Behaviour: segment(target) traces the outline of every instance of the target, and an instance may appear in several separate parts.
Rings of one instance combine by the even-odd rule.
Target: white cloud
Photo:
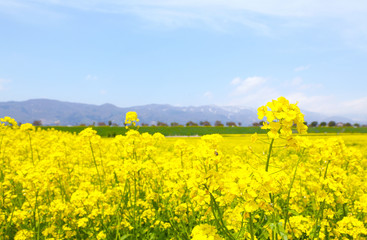
[[[367,97],[358,98],[350,100],[343,100],[333,95],[314,95],[306,94],[301,92],[296,92],[285,96],[292,102],[299,102],[298,106],[302,109],[314,112],[320,113],[327,116],[344,116],[357,121],[361,120],[366,122],[367,114]]]
[[[233,88],[229,95],[229,99],[230,99],[226,105],[239,105],[257,108],[278,97],[283,96],[290,100],[291,104],[298,102],[298,106],[302,109],[312,112],[319,113],[326,116],[342,116],[350,118],[357,121],[366,121],[367,117],[367,97],[358,98],[346,100],[331,94],[323,94],[322,90],[318,92],[314,90],[324,87],[320,84],[308,83],[299,77],[295,78],[290,81],[285,81],[282,83],[279,81],[271,79],[266,79],[262,77],[254,77],[243,80],[236,78],[229,83],[233,86]],[[259,78],[259,81],[254,80]]]
[[[203,94],[203,95],[205,98],[212,99],[213,97],[213,93],[210,91],[208,91]]]
[[[235,78],[231,81],[231,85],[236,85],[240,84],[242,80],[240,79],[242,78],[237,77]]]
[[[277,89],[265,86],[262,87],[254,89],[248,93],[246,94],[238,95],[231,99],[228,105],[239,105],[251,107],[255,107],[256,108],[265,104],[273,99],[277,99],[280,95],[279,91]]]
[[[90,74],[88,74],[87,76],[86,74],[85,80],[90,81],[97,81],[98,79],[98,77],[94,75]]]
[[[153,7],[148,7],[145,6],[141,7],[137,7],[126,11],[131,14],[136,15],[150,23],[156,24],[160,26],[163,25],[170,28],[189,27],[207,26],[217,31],[224,32],[231,28],[234,24],[245,27],[263,35],[270,35],[271,30],[266,22],[262,21],[255,17],[248,15],[244,15],[243,12],[234,9],[228,10],[209,6],[205,9],[201,7],[187,6],[189,7],[161,7],[157,6]]]
[[[20,21],[25,22],[28,24],[33,24],[33,23],[45,25],[51,24],[59,20],[65,20],[65,14],[58,10],[52,5],[56,5],[57,3],[51,0],[49,1],[44,1],[40,2],[34,1],[10,0],[0,0],[0,13],[5,16],[10,16]],[[47,19],[47,21],[44,20]]]
[[[87,10],[112,11],[122,11],[127,9],[148,8],[182,9],[189,9],[191,8],[213,10],[211,9],[241,10],[241,11],[245,10],[267,15],[282,16],[293,16],[297,17],[308,16],[326,16],[345,15],[354,13],[361,14],[367,12],[367,3],[359,0],[349,0],[348,2],[341,0],[326,0],[322,1],[314,0],[263,0],[253,1],[231,0],[144,0],[137,0],[133,1],[121,0],[81,0],[77,1],[73,0],[35,0],[32,2],[65,6]]]
[[[305,90],[314,89],[318,89],[323,87],[324,86],[320,83],[317,84],[313,83],[308,83],[310,84],[305,83],[301,77],[295,77],[295,78],[290,81],[290,82],[285,84],[285,86],[287,86],[291,87],[296,91]]]
[[[25,4],[18,1],[8,0],[3,0],[1,1],[0,2],[0,6],[4,7],[3,8],[7,7],[11,7],[22,8],[27,6]]]
[[[101,89],[100,92],[101,95],[106,95],[107,93],[107,91],[103,89]]]
[[[351,113],[366,113],[367,115],[367,97],[362,97],[364,98],[353,99],[355,100],[344,101],[342,104],[343,107]]]
[[[27,8],[35,12],[35,9],[47,10],[55,12],[55,6],[78,9],[84,11],[99,12],[117,14],[125,14],[135,15],[148,21],[171,27],[179,27],[184,26],[195,27],[199,24],[204,24],[216,29],[230,28],[234,23],[245,26],[258,32],[263,33],[268,35],[271,30],[271,26],[277,25],[281,27],[290,27],[296,23],[297,28],[307,26],[321,27],[320,21],[329,29],[334,29],[349,41],[354,42],[356,38],[362,45],[367,37],[367,1],[355,0],[344,1],[340,0],[262,0],[254,1],[232,0],[138,0],[131,1],[123,0],[35,0],[26,2],[21,0],[1,0],[0,6],[4,5],[7,12],[15,8]]]
[[[298,72],[308,70],[310,67],[310,65],[307,65],[303,66],[299,66],[294,69],[295,72]]]
[[[246,106],[257,107],[265,104],[272,99],[276,98],[280,96],[278,90],[275,88],[270,86],[269,82],[266,78],[258,76],[250,77],[243,79],[237,77],[235,78],[229,83],[234,87],[229,95],[230,100],[228,105],[241,105]]]
[[[307,94],[303,92],[295,92],[287,94],[284,96],[293,103],[299,102],[298,106],[302,109],[308,110],[309,111],[321,113],[326,115],[333,114],[333,111],[334,107],[332,107],[332,103],[335,103],[335,97],[331,95],[313,95]]]
[[[266,82],[266,79],[262,77],[255,76],[253,77],[249,77],[243,80],[237,77],[235,78],[231,81],[231,85],[234,85],[235,87],[234,91],[231,93],[234,95],[239,95],[247,93],[251,90],[262,84]]]

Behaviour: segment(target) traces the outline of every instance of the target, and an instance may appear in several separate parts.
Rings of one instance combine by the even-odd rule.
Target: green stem
[[[319,234],[319,230],[321,229],[318,228],[319,220],[321,221],[323,217],[323,209],[324,211],[325,199],[321,204],[320,209],[317,215],[316,222],[314,228],[313,235],[312,233],[312,238],[311,238],[312,240],[316,238],[314,237],[318,237]],[[321,216],[319,219],[319,215],[321,214]]]
[[[284,230],[286,230],[288,218],[289,205],[291,189],[292,189],[295,179],[299,163],[301,158],[299,158],[296,165],[292,180],[291,181],[291,182],[288,192],[285,208],[285,217]]]
[[[255,237],[254,233],[253,224],[253,217],[251,212],[250,214],[250,220],[249,218],[250,224],[250,228],[251,240],[254,240],[255,239],[254,235]]]
[[[223,220],[222,214],[218,205],[214,197],[207,186],[205,184],[205,187],[209,193],[210,194],[211,202],[210,202],[212,210],[213,215],[216,223],[219,228],[222,229],[223,233],[228,237],[227,239],[235,240],[231,233],[226,226]],[[217,216],[216,212],[217,210],[217,212],[219,216]]]
[[[37,189],[35,196],[35,205],[33,211],[33,216],[34,232],[37,233],[37,238],[35,239],[39,239],[39,225],[37,220],[36,215],[38,208],[38,191]]]
[[[96,161],[94,152],[91,141],[89,140],[91,152],[92,154],[93,162],[95,166],[97,173],[100,187],[100,191],[103,192],[102,189],[101,178],[98,168],[97,163]]]
[[[268,171],[270,158],[272,149],[273,148],[274,138],[271,140],[271,144],[270,142],[267,158],[266,167],[265,169],[267,173]]]
[[[31,158],[33,166],[34,166],[34,164],[33,151],[31,137],[29,131],[28,134],[29,139],[31,154]]]
[[[273,137],[270,143],[268,152],[266,165],[265,170],[267,172],[268,172],[269,164],[272,150],[274,141],[274,139]],[[269,196],[271,200],[272,206],[274,208],[275,208],[274,204],[274,200],[272,194],[273,193],[269,193]],[[275,216],[274,212],[273,211],[273,222],[276,221],[274,220]],[[272,233],[272,239],[274,239],[274,230]]]
[[[312,237],[312,240],[317,236],[319,235],[319,231],[320,229],[318,227],[319,221],[322,221],[323,217],[323,213],[325,205],[325,198],[324,201],[321,203],[319,212],[318,212],[315,225],[314,230]],[[330,161],[328,161],[326,167],[323,178],[326,179],[327,172]],[[322,188],[323,191],[324,187],[324,185]],[[321,216],[319,219],[320,214]]]
[[[327,164],[324,175],[324,179],[326,179],[327,172],[330,161],[328,161]]]

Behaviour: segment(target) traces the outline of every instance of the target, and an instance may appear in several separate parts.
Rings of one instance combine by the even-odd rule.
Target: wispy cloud
[[[203,96],[208,99],[212,99],[213,97],[213,93],[210,91],[208,91],[204,93]]]
[[[360,98],[352,100],[345,101],[343,102],[343,106],[346,110],[347,108],[350,113],[365,113],[367,108],[367,97],[362,97],[364,98]]]
[[[247,94],[239,95],[238,95],[234,97],[230,100],[228,105],[244,106],[251,107],[258,107],[267,103],[270,99],[275,99],[280,96],[280,94],[277,89],[265,86],[260,88],[255,89]]]
[[[311,0],[306,1],[302,0],[290,0],[286,1],[282,0],[267,0],[249,1],[227,0],[141,0],[130,1],[122,0],[82,0],[78,1],[70,0],[35,0],[31,2],[47,4],[60,5],[87,10],[96,10],[113,11],[137,8],[158,8],[181,9],[188,9],[192,8],[212,10],[213,9],[250,11],[268,15],[283,16],[294,16],[298,17],[307,16],[326,16],[345,15],[353,13],[365,13],[367,10],[367,3],[359,0],[341,1],[323,0],[325,1]],[[24,2],[19,0],[15,2]]]
[[[307,65],[303,66],[299,66],[294,69],[295,72],[298,72],[308,70],[310,67],[310,65]]]
[[[308,93],[297,91],[299,92],[293,92],[286,94],[286,97],[292,102],[296,102],[300,103],[298,105],[303,109],[314,112],[321,113],[327,115],[332,115],[336,112],[335,104],[334,106],[332,105],[336,103],[335,100],[335,96],[331,95],[313,95]],[[344,114],[345,113],[339,112],[340,114]]]
[[[0,14],[7,16],[11,16],[23,22],[27,22],[28,24],[33,23],[45,25],[49,24],[54,23],[54,20],[58,20],[65,19],[65,14],[58,10],[55,6],[60,6],[56,1],[49,0],[43,1],[34,1],[12,0],[0,0]],[[44,20],[47,19],[47,21]]]
[[[366,122],[367,116],[367,97],[358,98],[347,100],[343,100],[339,98],[334,95],[314,95],[298,92],[287,95],[288,99],[294,102],[298,101],[301,108],[310,111],[319,113],[330,116],[344,116],[356,121]]]
[[[98,80],[98,76],[90,74],[88,74],[85,76],[85,80],[90,81],[97,81]]]
[[[342,1],[323,0],[325,1],[313,0],[306,1],[302,0],[267,0],[249,1],[227,0],[139,0],[132,1],[120,0],[42,0],[25,1],[20,0],[1,0],[0,5],[6,6],[7,11],[11,8],[23,8],[51,10],[60,5],[63,9],[71,8],[83,11],[130,15],[135,15],[150,22],[158,23],[170,27],[180,27],[184,26],[195,27],[199,24],[203,24],[215,29],[220,29],[230,28],[235,24],[242,25],[261,33],[268,34],[271,32],[271,27],[278,23],[278,27],[286,27],[298,22],[297,26],[303,27],[307,21],[306,26],[310,26],[319,27],[319,21],[313,21],[316,19],[323,21],[330,29],[330,25],[349,41],[362,38],[361,45],[367,37],[367,2],[358,0]],[[277,21],[273,21],[275,17]]]
[[[263,77],[257,76],[249,77],[245,79],[242,79],[238,77],[234,78],[230,83],[233,88],[229,95],[230,99],[229,105],[257,106],[262,105],[268,101],[273,98],[277,98],[279,96],[279,92],[274,88],[270,87],[268,83],[268,79]]]
[[[298,91],[301,90],[315,89],[319,89],[323,87],[324,86],[320,83],[304,83],[303,79],[300,77],[296,77],[290,81],[285,83],[286,86],[289,86],[293,88]]]
[[[5,0],[1,0],[0,2],[0,6],[4,7],[2,8],[7,8],[11,7],[16,8],[22,8],[27,7],[27,5],[19,1]]]
[[[150,23],[171,28],[176,28],[185,27],[196,28],[202,26],[208,27],[216,31],[222,32],[226,32],[235,25],[242,26],[263,35],[271,35],[271,30],[268,24],[264,21],[260,20],[252,14],[246,15],[237,10],[226,10],[210,6],[206,9],[203,9],[202,6],[198,7],[190,6],[173,7],[159,6],[151,7],[142,6],[130,9],[126,13],[136,15]]]
[[[306,82],[300,77],[295,78],[290,81],[283,81],[282,83],[262,77],[251,77],[244,80],[237,78],[233,79],[230,83],[232,90],[229,94],[230,101],[229,101],[228,105],[240,105],[256,107],[263,105],[270,101],[279,97],[280,96],[284,96],[294,103],[298,102],[301,109],[307,110],[313,112],[320,113],[327,116],[345,116],[355,120],[364,119],[366,122],[367,114],[367,97],[343,100],[332,94],[319,94],[315,93],[315,90],[324,87],[320,84],[310,83]]]
[[[231,85],[235,86],[235,88],[233,92],[232,91],[232,95],[239,95],[248,93],[251,90],[266,82],[266,78],[255,76],[253,77],[249,77],[245,79],[242,79],[238,77],[234,78],[231,82]]]

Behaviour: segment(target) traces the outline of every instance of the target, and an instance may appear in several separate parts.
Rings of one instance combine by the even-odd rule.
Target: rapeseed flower
[[[192,231],[191,235],[193,240],[218,240],[223,239],[217,234],[217,230],[215,227],[208,224],[200,224],[202,225],[197,225]]]
[[[0,118],[0,122],[4,122],[1,124],[8,124],[13,128],[19,127],[18,126],[18,124],[13,118],[6,116],[4,118]]]
[[[125,122],[124,122],[126,126],[127,129],[128,127],[129,126],[127,125],[132,124],[132,126],[136,126],[137,122],[139,122],[139,120],[136,112],[132,111],[126,113]]]
[[[38,237],[42,239],[112,239],[130,236],[138,239],[143,236],[172,239],[228,239],[232,236],[248,239],[266,239],[273,234],[290,239],[348,239],[366,239],[367,188],[365,177],[367,173],[367,161],[364,148],[349,147],[340,137],[313,140],[302,136],[294,136],[293,123],[303,131],[303,116],[296,107],[283,98],[279,98],[260,108],[259,116],[267,117],[265,124],[269,130],[268,136],[273,140],[278,137],[287,139],[286,145],[274,147],[272,155],[267,152],[258,152],[240,144],[235,147],[227,145],[226,139],[219,135],[204,136],[191,142],[185,139],[172,143],[159,133],[153,135],[132,130],[113,139],[102,139],[95,130],[88,128],[77,135],[53,130],[36,129],[30,123],[18,128],[9,118],[3,119],[0,129],[0,236],[6,236],[10,239],[30,239]],[[266,155],[271,158],[270,169],[264,169]],[[254,141],[262,136],[256,134],[251,137]],[[129,119],[138,119],[134,116]]]
[[[338,236],[341,237],[352,237],[352,239],[362,239],[359,237],[363,237],[360,235],[366,236],[367,234],[367,230],[362,222],[352,216],[347,216],[337,223],[337,227],[336,231]]]
[[[18,231],[14,238],[14,240],[28,240],[33,238],[34,234],[33,232],[25,229],[21,229],[23,230]]]
[[[106,235],[104,231],[102,231],[98,233],[97,238],[99,240],[101,240],[106,239]]]
[[[284,97],[280,97],[276,100],[273,100],[265,105],[258,108],[258,117],[260,120],[266,117],[266,121],[264,121],[262,129],[269,129],[268,134],[269,138],[274,139],[279,138],[280,134],[281,135],[288,138],[292,135],[292,128],[295,123],[298,133],[303,134],[307,133],[307,127],[304,123],[304,116],[301,112],[297,104],[290,104],[288,100]]]
[[[26,124],[22,124],[20,127],[21,130],[24,131],[34,131],[35,129],[35,128],[32,124],[28,123],[24,123]]]

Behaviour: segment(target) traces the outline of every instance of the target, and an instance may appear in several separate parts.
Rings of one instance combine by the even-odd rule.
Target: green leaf
[[[280,222],[276,223],[270,223],[269,225],[273,232],[275,232],[275,233],[280,235],[281,236],[283,240],[288,240],[288,238],[283,226],[284,225]]]
[[[122,240],[126,239],[131,236],[133,236],[131,234],[127,234],[123,236],[119,239]]]

